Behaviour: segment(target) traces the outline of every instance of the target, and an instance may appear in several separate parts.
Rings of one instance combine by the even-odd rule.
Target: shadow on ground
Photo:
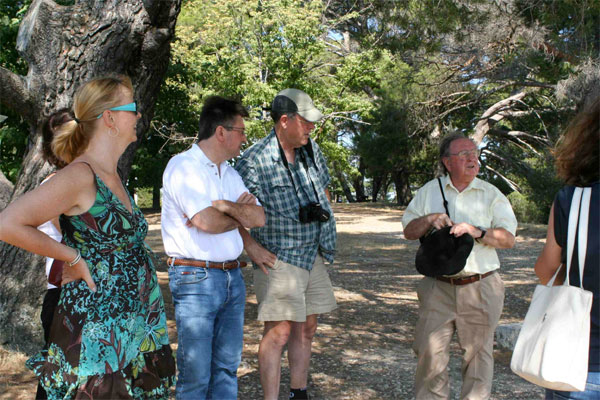
[[[330,273],[339,307],[336,311],[320,318],[318,331],[314,343],[309,386],[314,399],[410,399],[414,397],[412,388],[416,359],[411,348],[413,331],[417,316],[417,301],[415,288],[420,278],[413,266],[417,243],[403,240],[401,221],[402,211],[396,208],[368,204],[336,205],[334,207],[338,230],[338,254]],[[532,266],[543,245],[545,225],[526,225],[519,229],[516,248],[499,252],[502,263],[502,276],[506,285],[506,298],[501,323],[517,322],[524,317],[535,282]],[[257,366],[257,353],[263,325],[256,321],[257,309],[252,283],[252,268],[246,268],[244,272],[248,290],[243,359],[239,371],[239,399],[257,399],[262,397]],[[509,367],[511,353],[495,350],[496,365],[492,399],[542,399],[542,390],[511,373]],[[12,369],[12,374],[1,378],[0,389],[7,390],[0,398],[33,398],[35,383],[28,372]],[[167,307],[171,340],[176,348],[176,334],[165,263],[160,263],[158,275]],[[454,341],[451,347],[450,370],[452,399],[458,398],[460,390],[460,350]],[[160,236],[159,213],[147,213],[150,229],[147,241],[162,261],[164,257]],[[289,370],[285,359],[283,365],[280,399],[287,399]],[[8,371],[0,366],[0,374]]]

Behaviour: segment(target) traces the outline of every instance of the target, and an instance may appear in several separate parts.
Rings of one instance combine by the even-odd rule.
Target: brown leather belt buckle
[[[234,262],[224,262],[223,261],[221,270],[225,271],[230,269],[239,268],[240,264],[239,260],[236,259]],[[235,266],[231,264],[237,263],[237,265]]]
[[[473,283],[479,281],[496,272],[496,270],[488,272],[484,274],[477,274],[465,277],[459,278],[450,278],[441,276],[434,279],[454,285],[465,285]]]
[[[167,264],[170,266],[182,266],[180,265],[202,268],[207,268],[220,269],[225,271],[237,268],[244,268],[247,264],[246,262],[242,262],[237,259],[232,261],[219,262],[205,261],[201,260],[183,259],[182,258],[178,259],[171,257],[167,257]]]

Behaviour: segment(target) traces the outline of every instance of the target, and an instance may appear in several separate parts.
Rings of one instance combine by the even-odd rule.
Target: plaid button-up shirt
[[[276,255],[280,260],[310,271],[319,252],[328,262],[333,262],[336,244],[336,227],[332,209],[325,193],[330,177],[325,160],[317,144],[311,139],[314,155],[314,162],[304,148],[296,149],[295,164],[288,163],[294,181],[293,185],[282,159],[275,133],[273,129],[270,134],[245,151],[242,157],[236,164],[236,168],[250,192],[258,198],[265,211],[266,222],[263,227],[250,230],[252,237],[268,250]],[[330,219],[323,223],[319,222],[301,223],[299,219],[299,207],[312,202],[319,202],[322,208],[330,213]],[[309,174],[316,189],[317,197],[309,179]]]

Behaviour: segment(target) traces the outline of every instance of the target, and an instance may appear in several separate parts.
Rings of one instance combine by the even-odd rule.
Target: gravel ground
[[[330,272],[339,308],[331,314],[321,316],[313,347],[309,384],[310,391],[314,399],[413,399],[413,376],[416,364],[416,358],[411,348],[413,332],[417,317],[417,300],[415,288],[420,277],[414,268],[414,258],[418,243],[405,240],[402,235],[401,210],[376,204],[336,204],[334,208],[338,230],[338,254]],[[500,324],[518,322],[524,317],[536,281],[533,272],[533,264],[543,245],[545,234],[545,225],[524,225],[519,228],[515,249],[499,251],[502,264],[501,274],[506,286],[505,306]],[[239,399],[258,399],[262,397],[258,373],[257,354],[263,326],[256,321],[257,307],[252,285],[252,270],[246,267],[244,273],[248,289],[243,357],[239,373]],[[543,399],[543,391],[513,374],[509,367],[511,352],[496,349],[492,399]],[[36,384],[29,372],[22,367],[23,356],[11,354],[0,348],[0,399],[34,398]],[[452,399],[457,399],[460,392],[460,349],[453,340],[449,369]],[[171,338],[176,348],[176,335],[173,311],[165,265],[161,265],[158,273],[166,303]],[[160,213],[147,213],[150,229],[147,241],[160,257],[164,258],[160,233]],[[280,399],[286,399],[289,381],[289,370],[284,352]]]

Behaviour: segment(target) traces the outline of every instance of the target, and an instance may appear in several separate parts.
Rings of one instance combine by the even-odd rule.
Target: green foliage
[[[137,187],[135,193],[137,197],[137,204],[140,208],[144,209],[148,209],[152,208],[153,204],[152,203],[152,188],[146,187]]]
[[[161,89],[151,128],[136,155],[128,184],[145,195],[160,188],[162,172],[171,156],[186,149],[193,142],[204,97],[215,94],[241,100],[251,112],[246,124],[249,146],[269,133],[273,123],[265,110],[279,90],[292,86],[308,92],[326,116],[313,134],[329,161],[334,184],[333,193],[341,193],[340,176],[349,181],[358,176],[359,161],[367,189],[377,179],[384,186],[402,174],[409,192],[432,178],[436,168],[438,139],[444,134],[456,130],[470,135],[487,108],[523,89],[528,93],[524,100],[510,106],[519,116],[508,116],[492,126],[483,140],[482,177],[496,185],[510,195],[522,219],[544,222],[558,185],[548,153],[574,112],[569,102],[556,100],[554,85],[578,72],[578,65],[588,58],[599,58],[598,26],[600,3],[590,0],[515,0],[513,8],[502,9],[501,2],[441,0],[358,0],[354,1],[286,0],[233,0],[219,1],[185,0],[179,17],[167,78]],[[25,75],[28,67],[15,50],[18,25],[32,0],[0,0],[0,66]],[[0,126],[0,169],[14,181],[27,144],[27,129],[17,116],[0,107],[0,113],[9,117]],[[76,0],[59,0],[57,5],[73,5]]]
[[[178,22],[176,39],[172,46],[172,59],[167,78],[157,105],[155,125],[158,131],[167,132],[179,138],[194,136],[203,98],[215,94],[240,100],[249,108],[250,117],[246,124],[249,145],[268,134],[272,126],[271,118],[261,108],[269,106],[276,93],[287,87],[299,88],[310,94],[317,106],[326,114],[332,114],[317,126],[315,136],[331,165],[349,174],[356,172],[348,163],[350,151],[339,137],[339,132],[354,125],[354,121],[368,115],[373,106],[363,88],[377,84],[378,78],[374,64],[390,62],[389,57],[377,49],[354,54],[344,57],[330,50],[327,26],[323,22],[323,3],[319,1],[289,1],[285,0],[261,1],[232,0],[224,2],[208,2],[197,0],[190,0],[184,3]],[[169,156],[185,148],[183,144],[172,143],[159,153],[165,138],[152,132],[138,153],[133,169],[135,184],[150,185],[158,179]]]
[[[27,127],[16,113],[0,104],[0,115],[8,117],[0,125],[0,170],[10,181],[15,182],[20,169],[27,143]],[[0,66],[17,73],[27,74],[27,64],[21,59],[16,50],[16,39],[20,22],[29,7],[30,0],[17,1],[13,0],[0,0],[0,49]]]
[[[547,43],[564,53],[573,56],[579,56],[590,55],[597,58],[600,50],[600,43],[598,39],[598,26],[600,19],[600,2],[593,0],[545,0],[533,2],[526,0],[517,0],[515,3],[517,12],[525,23],[530,26],[541,25],[546,31]]]
[[[180,82],[191,82],[190,100],[200,106],[203,97],[214,94],[240,99],[250,107],[254,118],[262,116],[260,107],[269,105],[275,94],[283,88],[293,86],[304,90],[313,95],[318,91],[316,87],[319,83],[314,74],[305,73],[312,68],[319,68],[325,45],[321,39],[323,27],[319,22],[321,7],[320,1],[298,2],[277,1],[261,2],[236,0],[224,2],[208,2],[191,0],[183,7],[177,30],[177,40],[173,45],[173,62],[186,70],[187,76],[178,77]],[[247,131],[251,140],[265,135],[268,131],[268,119],[259,124],[252,124]]]
[[[530,169],[524,173],[509,175],[520,186],[520,194],[525,200],[526,207],[529,211],[529,217],[525,222],[534,222],[543,223],[547,222],[548,216],[554,197],[562,185],[556,177],[551,157],[547,153],[543,158],[537,157],[524,160]]]
[[[482,174],[486,180],[492,183],[507,195],[520,222],[546,223],[554,197],[562,185],[556,177],[552,158],[547,151],[538,158],[530,154],[524,156],[524,152],[517,148],[505,148],[503,154],[508,159],[515,157],[526,157],[519,162],[508,163],[503,170],[508,178],[517,186],[518,190],[509,187],[506,182],[497,175],[489,171],[482,170]],[[484,160],[485,166],[491,160]]]
[[[510,202],[518,222],[521,223],[546,223],[547,221],[548,214],[544,212],[540,208],[535,202],[524,195],[516,191],[511,193],[507,196]]]
[[[132,191],[141,188],[151,188],[157,191],[162,185],[162,174],[169,160],[173,155],[185,150],[193,141],[195,134],[200,108],[199,102],[191,100],[195,95],[189,91],[186,80],[188,72],[179,65],[172,63],[168,70],[166,79],[162,87],[156,105],[154,117],[149,130],[137,151],[131,169],[128,185]],[[170,136],[179,140],[169,140]]]
[[[26,131],[26,127],[19,125],[8,124],[5,126],[0,126],[0,161],[0,169],[5,176],[12,182],[15,183],[23,160],[22,155],[24,154],[27,143],[27,136],[22,133],[22,131]]]
[[[15,48],[19,25],[29,6],[31,0],[0,0],[0,47],[2,50],[0,53],[0,66],[8,69],[20,74],[26,74],[27,70],[27,65],[19,56]]]
[[[429,140],[427,131],[422,130],[420,121],[424,116],[419,114],[420,110],[414,105],[418,102],[425,101],[430,95],[429,88],[418,83],[420,81],[435,79],[435,71],[402,62],[398,57],[386,52],[385,63],[381,60],[376,93],[378,97],[369,113],[364,116],[365,121],[371,124],[362,128],[354,140],[356,152],[360,155],[367,170],[367,177],[386,180],[398,174],[404,175],[408,186],[418,187],[433,177],[435,170],[434,166],[437,154],[436,145]],[[408,199],[397,199],[401,203],[405,203]]]
[[[351,2],[335,0],[328,2],[327,16],[334,16],[333,30],[350,33],[353,39],[360,44],[361,48],[368,49],[374,47],[387,49],[399,54],[407,52],[439,52],[443,45],[443,38],[450,33],[460,32],[460,28],[478,22],[481,16],[476,7],[479,4],[485,3],[485,0],[478,0],[467,2],[461,2],[453,0],[356,0]]]

